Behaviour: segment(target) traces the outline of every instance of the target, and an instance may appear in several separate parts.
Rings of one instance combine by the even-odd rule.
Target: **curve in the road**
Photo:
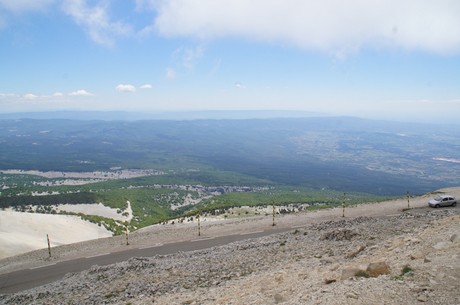
[[[268,230],[253,232],[242,234],[217,237],[202,237],[190,241],[162,244],[155,244],[150,246],[103,254],[56,263],[34,268],[16,271],[0,275],[0,293],[5,294],[18,292],[59,280],[67,273],[78,272],[88,269],[95,265],[102,266],[124,261],[134,257],[150,257],[156,255],[163,255],[175,253],[182,251],[190,251],[199,250],[222,245],[237,241],[265,236],[272,234],[284,232],[291,230],[291,228],[278,228],[274,227]]]

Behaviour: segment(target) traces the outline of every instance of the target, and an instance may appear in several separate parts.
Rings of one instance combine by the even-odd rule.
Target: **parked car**
[[[436,197],[430,200],[429,201],[429,206],[432,207],[436,208],[444,206],[456,206],[457,203],[456,198],[450,195],[437,195]]]

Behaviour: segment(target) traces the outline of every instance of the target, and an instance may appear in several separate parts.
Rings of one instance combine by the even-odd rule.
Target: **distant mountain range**
[[[29,112],[7,113],[0,113],[0,119],[61,119],[84,120],[124,121],[149,120],[185,120],[208,119],[256,119],[279,118],[299,118],[317,116],[324,116],[319,113],[300,111],[251,110],[245,111],[240,111],[236,110],[232,111],[184,111],[152,112],[137,112],[115,111],[65,111],[43,112]]]

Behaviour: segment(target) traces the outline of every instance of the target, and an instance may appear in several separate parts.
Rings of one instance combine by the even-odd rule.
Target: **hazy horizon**
[[[78,110],[53,110],[49,111],[0,112],[0,120],[5,119],[58,119],[81,120],[133,121],[146,120],[240,120],[263,119],[291,119],[314,118],[322,117],[327,118],[352,118],[362,120],[391,123],[435,125],[456,126],[460,126],[460,120],[449,121],[439,120],[420,120],[416,118],[378,117],[369,117],[349,115],[337,115],[324,113],[304,111],[274,110],[210,110],[172,111],[151,111],[147,112],[121,111],[112,110],[106,111]]]

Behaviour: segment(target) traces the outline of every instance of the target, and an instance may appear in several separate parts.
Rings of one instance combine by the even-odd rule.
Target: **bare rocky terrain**
[[[149,257],[135,257],[123,262],[107,266],[94,266],[88,270],[67,275],[60,281],[11,295],[0,295],[0,304],[424,304],[460,304],[460,207],[432,209],[426,207],[427,200],[432,194],[411,199],[409,210],[405,199],[348,207],[343,218],[341,208],[283,216],[276,219],[277,227],[291,228],[288,232],[236,242],[223,246],[196,251]],[[32,252],[0,261],[0,273],[98,253],[148,245],[197,238],[194,224],[158,226],[143,229],[130,235],[130,246],[125,246],[123,237],[110,238],[53,248],[53,258],[47,258],[47,249]],[[204,224],[202,238],[261,230],[271,224],[271,219],[261,217]],[[460,188],[439,190],[460,197]]]

